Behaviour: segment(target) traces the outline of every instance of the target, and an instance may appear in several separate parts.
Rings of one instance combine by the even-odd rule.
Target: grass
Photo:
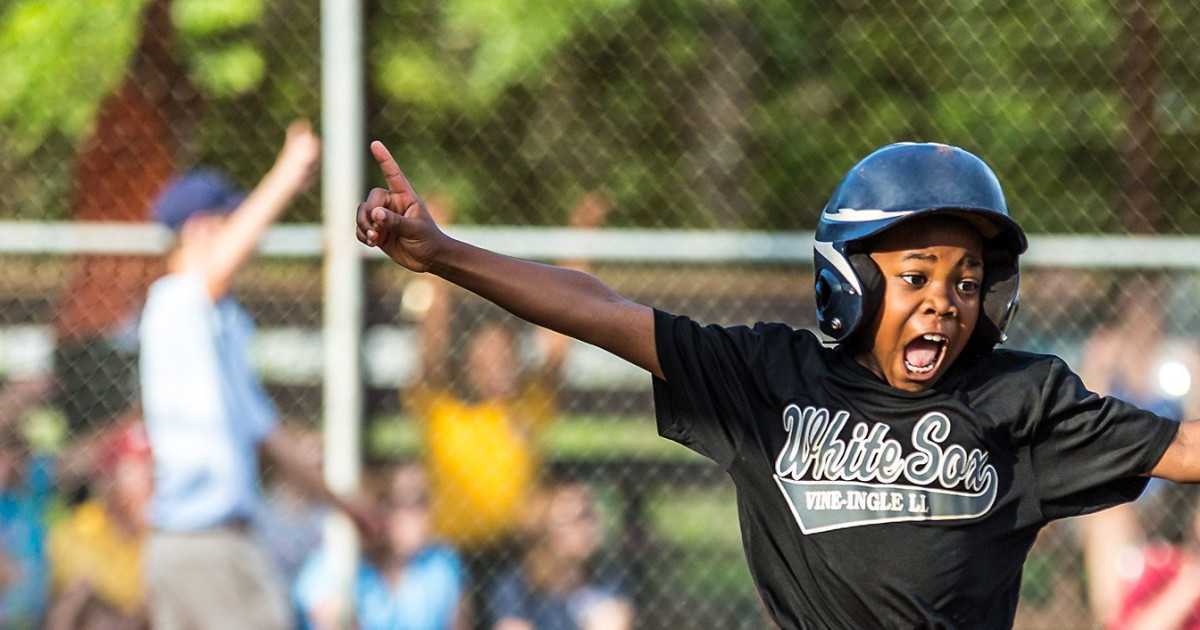
[[[701,457],[682,446],[658,436],[653,418],[621,418],[594,416],[568,416],[550,426],[542,436],[542,450],[557,459],[644,459],[668,461],[702,461]],[[419,451],[419,426],[410,416],[380,416],[371,421],[367,432],[370,456],[383,458],[412,456]]]

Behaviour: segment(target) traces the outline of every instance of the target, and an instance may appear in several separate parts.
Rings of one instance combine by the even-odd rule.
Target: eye
[[[926,277],[922,274],[916,273],[906,273],[899,276],[903,282],[914,287],[923,287],[927,281]]]
[[[957,284],[957,290],[961,293],[969,295],[977,294],[980,290],[980,284],[978,281],[971,279],[962,279]]]

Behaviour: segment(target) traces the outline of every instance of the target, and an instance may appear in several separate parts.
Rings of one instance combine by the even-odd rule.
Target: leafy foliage
[[[886,3],[707,0],[582,0],[562,4],[525,0],[384,0],[366,5],[370,135],[402,148],[406,168],[422,186],[447,191],[460,202],[460,220],[473,223],[558,224],[583,190],[604,186],[619,199],[615,225],[779,229],[807,229],[842,171],[878,145],[902,139],[947,141],[977,151],[1001,174],[1015,215],[1032,231],[1116,230],[1126,112],[1119,71],[1125,49],[1125,15],[1111,0],[1071,0],[1050,6],[1033,2]],[[210,103],[191,160],[224,164],[247,181],[268,165],[282,129],[291,117],[318,115],[319,101],[319,7],[300,0],[176,0],[173,13],[181,51]],[[13,0],[0,17],[0,119],[6,130],[0,164],[13,164],[59,139],[79,141],[97,104],[122,76],[135,35],[142,2],[70,2],[66,0]],[[1200,48],[1188,28],[1198,9],[1176,4],[1161,10],[1159,124],[1163,139],[1161,199],[1175,231],[1200,227],[1191,210],[1200,195],[1193,177],[1200,122],[1193,97]]]

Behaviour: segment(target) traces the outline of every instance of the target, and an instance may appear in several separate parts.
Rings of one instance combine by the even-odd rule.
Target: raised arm
[[[558,332],[545,328],[539,327],[536,331],[538,346],[542,351],[540,371],[544,378],[552,381],[556,384],[560,382],[563,369],[572,344],[571,338]],[[594,230],[602,228],[606,223],[613,204],[611,197],[604,191],[591,191],[584,195],[572,209],[568,224],[571,228],[585,230]],[[593,270],[589,259],[581,257],[574,257],[558,261],[558,266],[591,274]]]
[[[217,299],[226,292],[233,276],[254,253],[263,234],[279,216],[296,194],[304,188],[312,178],[320,153],[320,142],[307,121],[296,121],[289,126],[285,142],[272,168],[231,215],[216,234],[211,248],[191,266],[204,275],[210,295]]]
[[[387,181],[388,189],[373,189],[357,211],[357,238],[366,245],[379,248],[397,263],[412,271],[433,273],[490,301],[529,322],[600,347],[658,376],[662,376],[654,341],[653,313],[650,308],[630,301],[591,275],[580,271],[508,257],[451,238],[442,232],[384,145],[375,141],[370,148]]]

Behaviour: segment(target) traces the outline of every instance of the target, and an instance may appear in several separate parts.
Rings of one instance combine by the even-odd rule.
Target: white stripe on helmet
[[[840,273],[845,278],[850,282],[859,295],[863,295],[862,287],[857,274],[844,256],[833,247],[832,243],[822,242],[814,242],[814,250],[829,261]]]

